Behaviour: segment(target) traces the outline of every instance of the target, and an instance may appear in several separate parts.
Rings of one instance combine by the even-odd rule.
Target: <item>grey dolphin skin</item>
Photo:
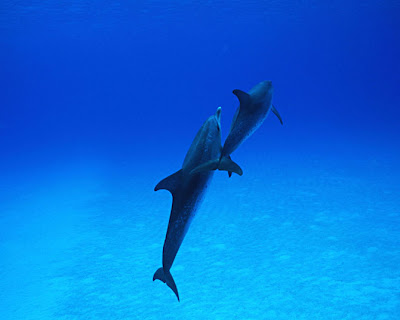
[[[272,104],[273,87],[271,81],[263,81],[256,85],[247,93],[237,89],[233,90],[233,92],[237,97],[239,99],[240,105],[236,111],[232,121],[229,134],[225,141],[222,152],[221,157],[228,157],[264,122],[270,111],[272,111],[278,118],[283,125],[282,119],[275,107]]]
[[[207,186],[213,175],[213,171],[202,168],[205,164],[216,169],[234,172],[241,175],[242,171],[238,165],[229,159],[224,159],[220,162],[222,149],[221,142],[220,117],[221,113],[220,106],[214,115],[208,118],[199,130],[186,155],[181,169],[158,183],[154,190],[164,189],[170,191],[173,197],[172,207],[165,240],[163,248],[162,267],[157,270],[153,277],[153,281],[159,279],[168,285],[176,295],[179,302],[179,294],[175,283],[170,271],[177,253],[187,232],[191,222],[204,196]]]

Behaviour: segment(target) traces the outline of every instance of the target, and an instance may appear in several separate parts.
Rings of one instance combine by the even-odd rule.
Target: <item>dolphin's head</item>
[[[204,124],[203,127],[204,130],[203,133],[208,136],[207,141],[210,142],[219,141],[220,144],[221,138],[221,122],[220,124],[221,118],[221,107],[218,107],[215,113],[216,114],[211,115]]]
[[[267,96],[268,96],[272,97],[273,91],[272,81],[268,80],[260,83],[260,84],[262,88],[263,93]]]
[[[221,107],[218,107],[215,113],[216,114],[211,115],[203,125],[204,129],[204,133],[205,131],[209,136],[216,137],[210,140],[216,140],[214,139],[219,137],[217,136],[221,136],[221,122],[220,124],[221,118]]]
[[[221,131],[221,107],[218,107],[214,116],[217,123],[217,129],[220,133]]]
[[[271,105],[272,100],[273,90],[272,81],[268,80],[267,81],[263,81],[258,84],[250,90],[249,94],[251,94],[253,102],[265,104],[269,106]]]
[[[221,139],[221,107],[218,107],[215,113],[212,117],[212,123],[210,129],[212,135],[214,135],[216,140],[220,143]]]
[[[215,147],[217,151],[220,147],[221,143],[221,107],[218,107],[214,115],[210,116],[207,121],[207,126],[206,133],[208,137],[207,141],[210,143],[210,146]]]
[[[219,158],[221,150],[222,150],[221,139],[221,107],[218,107],[214,115],[209,118],[210,122],[209,121],[208,133],[209,141],[211,142],[210,147],[209,145],[211,154],[210,155],[211,159],[218,157]]]
[[[186,155],[182,168],[190,168],[190,170],[208,161],[218,159],[220,158],[222,148],[221,143],[221,126],[220,122],[221,116],[221,107],[218,107],[215,113],[208,118],[203,124],[199,130]]]

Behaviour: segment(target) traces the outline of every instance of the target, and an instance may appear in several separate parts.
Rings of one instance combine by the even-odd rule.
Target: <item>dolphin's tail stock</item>
[[[169,270],[167,271],[165,271],[161,266],[155,273],[153,277],[153,281],[157,280],[156,279],[160,280],[168,285],[176,295],[178,300],[179,301],[180,301],[178,291],[176,285],[172,276]]]

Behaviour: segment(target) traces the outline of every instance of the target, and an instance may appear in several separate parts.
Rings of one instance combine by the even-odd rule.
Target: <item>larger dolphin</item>
[[[228,157],[264,122],[270,111],[272,111],[278,118],[283,125],[282,119],[275,107],[272,104],[273,87],[271,81],[263,81],[256,85],[247,93],[237,89],[233,90],[233,94],[235,94],[239,100],[240,104],[236,111],[232,121],[229,134],[225,141],[221,155],[221,158]]]
[[[197,170],[198,167],[211,162],[217,165],[216,169],[229,171],[242,175],[242,170],[238,165],[229,159],[224,158],[220,161],[222,148],[221,143],[220,119],[221,111],[220,106],[214,115],[209,117],[202,126],[198,132],[187,153],[181,169],[158,183],[154,190],[166,189],[171,192],[173,199],[168,227],[163,249],[162,263],[162,267],[157,270],[153,276],[153,280],[158,279],[167,284],[173,290],[179,301],[179,296],[177,288],[173,278],[170,272],[171,267],[197,209],[202,200],[209,182],[213,175],[214,171],[204,170]]]

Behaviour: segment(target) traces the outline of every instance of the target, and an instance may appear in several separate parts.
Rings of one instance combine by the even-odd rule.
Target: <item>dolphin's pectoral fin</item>
[[[232,172],[234,172],[239,175],[243,175],[243,172],[239,165],[238,165],[234,162],[231,160],[230,156],[225,156],[220,160],[211,160],[203,164],[198,166],[191,171],[190,174],[194,174],[207,171],[212,171],[217,169],[223,171],[228,171],[229,178],[232,174]]]
[[[162,180],[158,183],[154,189],[156,191],[163,189],[170,191],[172,195],[173,195],[180,181],[182,172],[182,169],[178,171]]]
[[[228,171],[228,176],[230,179],[232,175],[232,171]],[[228,160],[231,160],[231,157],[229,156],[226,157],[230,159]]]
[[[282,125],[283,125],[283,122],[281,117],[279,113],[275,107],[273,106],[275,105],[271,105],[271,110],[277,117]]]
[[[198,166],[191,170],[190,174],[194,174],[207,171],[212,171],[218,169],[219,159],[216,160],[211,160],[204,163]]]
[[[241,90],[237,89],[235,89],[234,91],[233,89],[233,94],[235,94],[239,100],[241,106],[248,105],[251,103],[251,96],[247,93]]]
[[[228,171],[228,174],[230,178],[232,174],[232,172],[233,172],[241,176],[243,173],[243,172],[239,165],[234,162],[230,157],[231,156],[223,156],[218,166],[218,170]]]
[[[154,280],[158,279],[167,284],[173,291],[176,295],[179,302],[180,301],[178,291],[176,285],[172,276],[170,272],[168,271],[164,271],[164,270],[161,266],[155,273],[153,277],[153,281],[156,281]]]

